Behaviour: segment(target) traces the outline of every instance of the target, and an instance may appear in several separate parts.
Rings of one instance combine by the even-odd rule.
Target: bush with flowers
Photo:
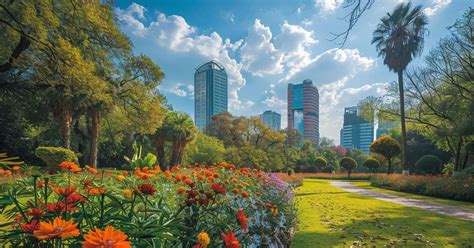
[[[293,195],[291,187],[276,176],[253,169],[240,168],[224,163],[209,167],[199,165],[192,168],[175,167],[162,172],[159,167],[151,168],[136,168],[132,171],[99,171],[88,166],[81,168],[73,162],[63,162],[60,166],[62,173],[54,175],[45,175],[37,173],[18,175],[16,180],[7,183],[6,191],[0,194],[0,209],[8,221],[0,225],[0,243],[13,247],[192,247],[196,248],[213,247],[283,247],[288,245],[295,225],[295,210],[292,200]]]
[[[450,199],[470,202],[474,202],[474,176],[464,176],[460,177],[444,176],[416,176],[418,175],[407,176],[398,174],[388,175],[378,174],[371,177],[371,184],[374,186],[382,187],[404,192]]]

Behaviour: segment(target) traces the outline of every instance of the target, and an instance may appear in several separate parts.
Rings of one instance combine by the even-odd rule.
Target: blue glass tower
[[[374,139],[374,123],[365,120],[359,115],[357,107],[349,107],[345,109],[344,116],[344,120],[343,127],[340,132],[341,145],[346,148],[350,149],[355,148],[362,151],[362,152],[369,153],[369,148]]]
[[[204,131],[207,126],[210,122],[212,116],[222,112],[228,112],[228,96],[227,92],[228,88],[228,78],[224,67],[215,61],[211,61],[199,66],[196,70],[194,75],[195,105],[195,124],[200,130]]]
[[[261,118],[265,125],[266,125],[275,131],[276,131],[280,130],[281,126],[281,116],[280,114],[270,110],[266,111],[261,115]]]

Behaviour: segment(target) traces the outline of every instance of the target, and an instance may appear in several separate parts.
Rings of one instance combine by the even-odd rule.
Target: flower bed
[[[334,173],[336,174],[330,173],[311,173],[307,175],[304,176],[307,178],[321,179],[340,180],[370,180],[370,179],[373,174],[365,173],[355,173],[351,174],[350,178],[349,178],[347,173]]]
[[[450,199],[472,202],[474,202],[474,177],[470,176],[460,177],[436,176],[406,176],[398,174],[394,174],[390,175],[377,175],[372,177],[371,183],[373,186],[382,187],[404,192]]]
[[[0,211],[8,219],[7,223],[1,223],[1,227],[10,227],[5,231],[0,231],[0,243],[15,247],[187,247],[203,248],[208,247],[258,247],[262,246],[279,247],[288,245],[295,223],[295,209],[292,203],[293,193],[290,186],[276,176],[247,168],[238,169],[231,165],[222,163],[215,167],[174,168],[163,172],[158,168],[136,169],[132,172],[122,171],[103,173],[89,167],[82,169],[70,162],[60,164],[64,172],[50,176],[42,175],[18,176],[16,181],[8,183],[7,190],[0,195]]]

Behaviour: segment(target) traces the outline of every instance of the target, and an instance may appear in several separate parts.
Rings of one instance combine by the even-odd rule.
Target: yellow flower
[[[124,189],[122,192],[122,196],[128,199],[130,199],[132,197],[133,193],[130,189]]]
[[[125,180],[125,177],[122,175],[118,175],[117,178],[117,180],[121,182]]]
[[[210,238],[208,234],[209,233],[203,232],[202,232],[198,234],[197,239],[199,244],[205,248],[206,247],[210,244]]]

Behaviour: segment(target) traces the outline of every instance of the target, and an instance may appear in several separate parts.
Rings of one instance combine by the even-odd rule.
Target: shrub
[[[72,151],[68,149],[60,147],[38,147],[35,151],[35,155],[46,163],[48,170],[49,173],[52,174],[56,173],[58,171],[60,163],[66,161],[78,163],[78,159],[75,153]]]
[[[325,158],[321,157],[317,157],[314,163],[315,165],[316,166],[320,168],[326,167],[327,165],[327,160]]]
[[[474,177],[472,176],[455,177],[439,176],[411,176],[396,174],[394,175],[376,175],[371,178],[372,185],[380,187],[388,188],[399,191],[424,195],[471,202],[474,202]]]
[[[451,176],[453,174],[455,166],[456,165],[452,163],[448,163],[443,166],[442,174],[443,173],[445,175]]]
[[[391,174],[392,164],[392,159],[397,156],[400,155],[401,151],[400,145],[399,145],[398,141],[388,136],[384,135],[373,142],[370,146],[370,151],[381,155],[387,159],[388,163],[388,167],[387,174]]]
[[[329,166],[323,167],[321,170],[321,172],[326,173],[333,173],[335,171],[335,167],[330,165]]]
[[[350,175],[353,169],[355,169],[357,166],[357,162],[353,159],[349,157],[345,157],[341,159],[339,163],[340,165],[341,166],[348,171],[348,176],[350,179]]]
[[[380,166],[380,162],[377,160],[373,158],[370,158],[366,160],[363,164],[364,166],[373,171],[378,169]]]
[[[415,165],[415,169],[417,173],[422,174],[428,174],[435,175],[440,173],[441,171],[442,162],[437,156],[431,155],[425,155],[416,161]]]

